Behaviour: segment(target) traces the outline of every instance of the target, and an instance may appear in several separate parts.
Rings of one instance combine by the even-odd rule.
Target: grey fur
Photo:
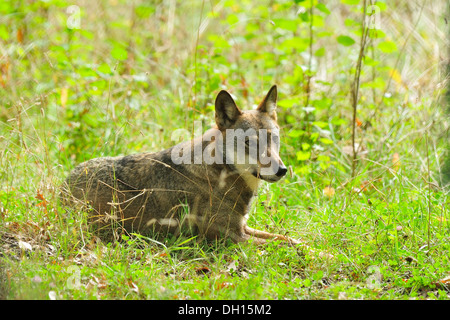
[[[156,153],[147,153],[116,157],[108,157],[93,159],[80,164],[70,173],[65,183],[68,191],[64,198],[70,204],[80,203],[89,205],[92,210],[90,216],[94,225],[104,230],[112,230],[118,227],[130,232],[166,234],[171,233],[177,235],[186,230],[213,239],[228,238],[235,242],[241,242],[254,238],[255,243],[262,243],[271,238],[284,240],[297,243],[297,241],[284,236],[255,230],[247,226],[248,211],[257,192],[260,178],[272,182],[282,177],[260,177],[258,166],[237,166],[224,163],[176,164],[171,160],[172,148]],[[229,94],[223,91],[216,98],[216,124],[225,136],[225,129],[246,128],[264,129],[278,128],[272,106],[268,115],[265,105],[266,101],[276,104],[276,87],[273,86],[257,111],[240,111]],[[177,145],[193,151],[196,146],[203,150],[210,144],[217,141],[204,141],[203,136],[190,141]],[[276,149],[276,155],[280,165],[285,168]]]

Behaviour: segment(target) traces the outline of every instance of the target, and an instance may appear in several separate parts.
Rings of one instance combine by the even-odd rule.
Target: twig
[[[202,2],[201,10],[198,27],[197,30],[197,34],[195,47],[194,62],[194,100],[194,104],[191,108],[196,111],[195,104],[197,101],[197,61],[198,47],[200,35],[200,31],[202,23],[204,4],[204,0]]]
[[[367,2],[368,1],[364,0],[363,14],[362,23],[362,31],[360,49],[355,72],[355,75],[352,87],[352,107],[353,111],[352,124],[352,146],[353,150],[352,169],[352,178],[356,177],[355,176],[356,166],[356,159],[358,150],[356,150],[355,142],[356,128],[356,121],[357,107],[359,96],[360,78],[362,62],[362,57],[363,59],[368,33],[368,28],[366,28],[365,22]]]

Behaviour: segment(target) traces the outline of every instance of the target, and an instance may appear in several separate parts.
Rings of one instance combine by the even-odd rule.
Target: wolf
[[[257,244],[262,244],[271,239],[286,241],[291,244],[299,244],[299,241],[286,236],[253,229],[247,225],[250,208],[262,180],[271,183],[279,181],[288,171],[279,154],[280,146],[280,131],[277,122],[277,86],[273,85],[263,100],[255,110],[241,111],[230,94],[224,90],[219,92],[215,101],[215,127],[208,130],[201,136],[156,153],[145,153],[114,157],[105,157],[88,160],[74,168],[65,181],[65,186],[68,191],[64,197],[71,204],[81,203],[90,207],[90,222],[101,230],[135,232],[155,235],[168,234],[177,236],[185,232],[214,240],[229,239],[235,243],[251,241]]]

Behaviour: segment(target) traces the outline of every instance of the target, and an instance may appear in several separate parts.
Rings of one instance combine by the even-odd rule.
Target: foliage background
[[[129,297],[136,298],[212,297],[237,298],[330,298],[347,297],[380,298],[417,297],[448,298],[448,288],[438,280],[448,277],[449,222],[448,193],[441,170],[448,143],[448,116],[445,112],[446,64],[448,60],[448,35],[445,17],[447,1],[314,1],[120,1],[21,0],[0,2],[0,227],[3,234],[3,298],[47,297],[50,290],[61,298]],[[241,109],[253,108],[275,82],[279,88],[279,116],[283,139],[281,153],[292,171],[281,185],[265,185],[253,210],[252,224],[301,237],[320,250],[335,249],[336,261],[326,263],[282,249],[272,261],[251,248],[220,248],[220,254],[203,255],[202,245],[170,251],[168,262],[154,246],[130,235],[127,247],[98,244],[92,240],[80,213],[66,211],[58,205],[58,188],[66,175],[77,163],[95,157],[161,150],[174,144],[170,135],[177,128],[193,129],[194,120],[202,120],[204,129],[213,124],[214,96],[223,88],[234,94]],[[111,274],[97,262],[86,262],[86,252],[106,252],[112,264],[122,260],[126,272]],[[68,266],[79,263],[85,266],[81,273],[86,294],[65,288]],[[150,264],[155,271],[170,265],[174,273],[164,275],[156,294],[141,277]],[[382,288],[365,288],[371,264],[378,267],[384,278]],[[198,280],[198,260],[205,264],[209,280]],[[147,264],[133,256],[138,249],[155,258]],[[266,259],[267,269],[255,271],[258,259]],[[268,272],[273,280],[265,286],[260,281]],[[280,283],[289,281],[295,285],[279,290]],[[240,292],[236,288],[239,282],[250,290]],[[363,13],[374,4],[373,15]]]

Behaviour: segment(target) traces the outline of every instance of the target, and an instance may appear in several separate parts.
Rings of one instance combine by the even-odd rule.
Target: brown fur
[[[147,153],[116,157],[109,157],[93,159],[80,164],[71,172],[66,181],[66,185],[69,191],[65,198],[71,203],[87,203],[92,208],[91,219],[100,229],[112,231],[119,227],[131,232],[166,234],[168,232],[177,235],[186,230],[213,239],[228,238],[235,242],[247,241],[252,238],[256,243],[264,243],[266,239],[278,239],[298,243],[297,241],[284,236],[256,230],[247,226],[247,220],[250,207],[258,189],[261,179],[271,182],[278,181],[287,171],[278,154],[279,146],[267,151],[278,161],[279,168],[276,174],[263,176],[260,172],[262,167],[260,163],[252,165],[242,164],[238,165],[217,163],[207,164],[204,161],[198,164],[175,164],[171,157],[173,148],[193,151],[196,146],[202,150],[218,141],[204,138],[218,129],[226,137],[227,129],[258,129],[277,130],[276,115],[276,86],[273,86],[257,110],[240,111],[227,91],[221,91],[216,98],[216,120],[217,128],[207,131],[203,136],[157,153]]]

